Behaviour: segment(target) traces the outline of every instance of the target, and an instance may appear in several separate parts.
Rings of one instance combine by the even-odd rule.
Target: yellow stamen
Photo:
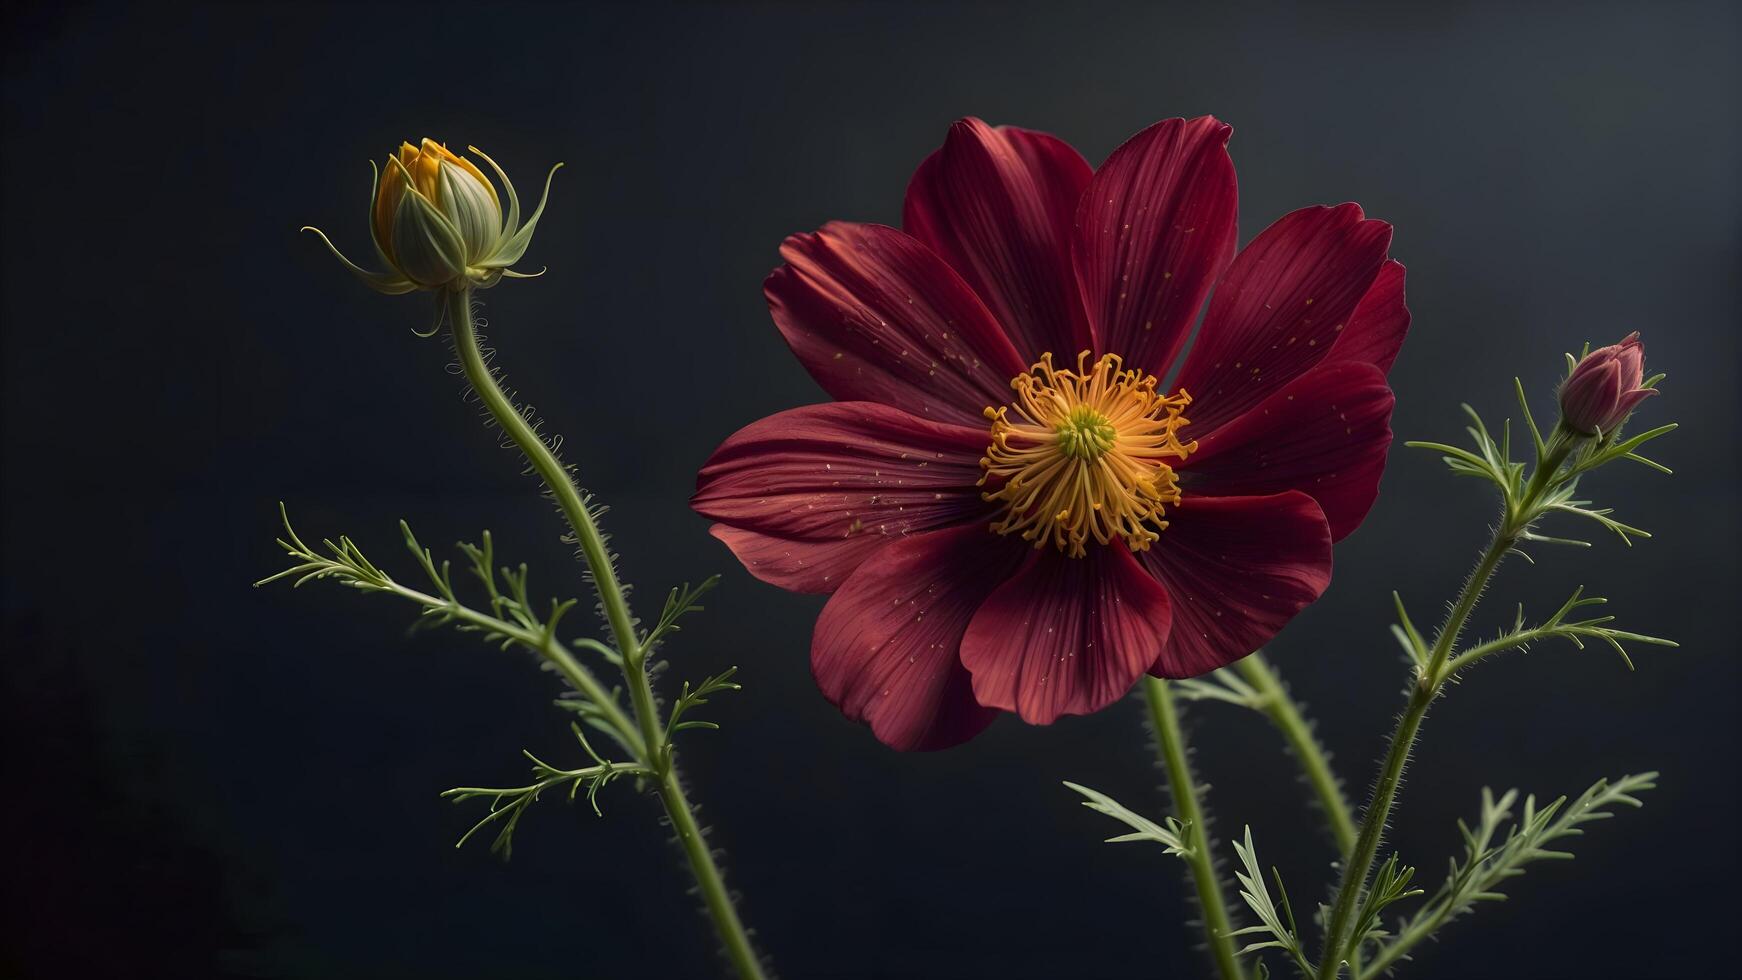
[[[1055,369],[1050,352],[1011,384],[1016,393],[1015,405],[984,410],[992,426],[980,484],[994,486],[982,497],[1005,504],[1003,516],[991,526],[999,534],[1017,533],[1040,549],[1050,543],[1072,557],[1083,557],[1091,539],[1103,544],[1121,536],[1133,551],[1146,550],[1166,527],[1165,506],[1179,504],[1180,490],[1168,460],[1179,461],[1198,448],[1196,442],[1181,443],[1176,432],[1190,421],[1180,414],[1192,399],[1183,390],[1169,397],[1157,394],[1157,378],[1122,368],[1122,359],[1109,353],[1090,365],[1083,350],[1074,371]],[[1013,406],[1020,419],[1013,422],[1006,417]]]

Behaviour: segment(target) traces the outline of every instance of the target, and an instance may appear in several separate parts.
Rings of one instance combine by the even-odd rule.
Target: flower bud
[[[1586,435],[1611,434],[1618,428],[1639,403],[1657,392],[1643,384],[1644,351],[1635,331],[1617,344],[1589,352],[1574,365],[1559,391],[1559,401],[1563,422],[1571,430]]]
[[[486,288],[505,278],[531,278],[509,268],[523,256],[548,198],[550,178],[562,164],[555,165],[547,178],[544,197],[524,226],[520,222],[520,206],[512,184],[499,165],[473,146],[468,149],[493,169],[508,205],[504,211],[496,187],[475,164],[434,141],[426,138],[417,147],[405,142],[376,176],[370,214],[371,233],[378,255],[390,269],[376,273],[353,264],[318,229],[305,228],[316,233],[349,269],[371,287],[388,294],[441,289]]]
[[[503,217],[494,189],[474,164],[426,138],[419,148],[405,142],[380,175],[372,216],[372,232],[384,258],[406,278],[422,287],[437,287],[451,282],[488,256],[500,235]]]

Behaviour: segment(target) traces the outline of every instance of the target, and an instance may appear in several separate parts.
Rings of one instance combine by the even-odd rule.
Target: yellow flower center
[[[1090,539],[1106,545],[1117,535],[1134,551],[1144,551],[1167,525],[1164,506],[1178,504],[1181,495],[1170,461],[1180,461],[1197,448],[1195,442],[1182,443],[1176,433],[1190,421],[1180,415],[1191,399],[1183,390],[1169,397],[1157,394],[1157,378],[1122,368],[1122,359],[1109,353],[1090,365],[1086,351],[1079,354],[1076,370],[1055,369],[1050,353],[1010,383],[1017,394],[1013,406],[987,408],[984,414],[991,422],[990,445],[982,462],[984,499],[1004,504],[1003,515],[991,525],[998,534],[1018,533],[1039,548],[1052,544],[1072,557],[1083,557]],[[1018,420],[1007,417],[1013,407]]]

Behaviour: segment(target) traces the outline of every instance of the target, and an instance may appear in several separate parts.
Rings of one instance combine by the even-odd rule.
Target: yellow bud
[[[384,258],[409,280],[425,287],[441,286],[458,279],[494,253],[500,244],[504,218],[495,189],[475,164],[427,137],[416,147],[404,142],[396,155],[390,157],[380,177],[372,219],[372,231]]]
[[[495,222],[495,231],[499,234],[502,217],[495,188],[475,164],[433,140],[425,138],[418,147],[404,142],[397,153],[389,158],[380,176],[372,222],[375,238],[391,261],[394,256],[391,247],[394,222],[406,190],[412,189],[458,225],[460,216],[476,219],[480,212],[489,212],[487,217]],[[470,257],[480,257],[490,241],[467,241]],[[442,179],[444,165],[457,170],[449,182]],[[444,183],[459,186],[459,193],[444,189]],[[477,206],[484,201],[488,202],[487,208]]]
[[[504,171],[474,146],[468,149],[493,170],[508,203],[505,211],[497,188],[478,166],[440,143],[426,138],[417,146],[404,142],[377,175],[370,215],[370,230],[380,256],[391,268],[386,272],[370,272],[347,260],[323,234],[314,229],[346,266],[367,284],[381,292],[395,294],[421,289],[489,288],[505,277],[530,278],[509,268],[523,256],[547,200],[551,177],[560,165],[553,167],[538,207],[522,225],[516,192]]]

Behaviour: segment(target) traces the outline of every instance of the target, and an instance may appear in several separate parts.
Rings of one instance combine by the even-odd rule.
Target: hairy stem
[[[466,378],[496,423],[523,454],[554,497],[572,531],[593,578],[593,585],[619,648],[625,654],[638,648],[638,638],[621,586],[599,530],[567,468],[554,455],[501,388],[484,359],[471,310],[471,290],[461,289],[447,293],[454,345]]]
[[[1326,946],[1319,970],[1319,980],[1334,980],[1360,943],[1361,937],[1350,935],[1351,926],[1392,810],[1403,773],[1427,710],[1446,682],[1455,644],[1497,567],[1541,514],[1541,501],[1578,441],[1557,425],[1527,485],[1515,498],[1508,494],[1507,507],[1480,561],[1466,580],[1434,642],[1425,665],[1419,667],[1402,716],[1395,731],[1371,799],[1363,815],[1360,833],[1343,873],[1326,931]]]
[[[1320,980],[1335,980],[1358,937],[1349,936],[1351,921],[1363,892],[1394,804],[1404,770],[1429,707],[1440,691],[1441,671],[1452,646],[1497,567],[1516,540],[1503,521],[1475,569],[1470,573],[1433,647],[1429,664],[1419,672],[1392,738],[1369,804],[1364,812],[1359,835],[1346,863],[1326,931],[1326,946],[1319,970]]]
[[[1183,732],[1174,698],[1166,680],[1145,676],[1142,684],[1161,759],[1174,802],[1175,816],[1189,826],[1193,845],[1187,857],[1202,915],[1208,947],[1222,980],[1244,980],[1244,973],[1238,961],[1230,916],[1221,883],[1214,868],[1212,843],[1206,826],[1199,788],[1192,775]]]
[[[1279,677],[1260,652],[1255,652],[1236,663],[1236,670],[1263,696],[1260,709],[1284,735],[1301,766],[1324,811],[1340,856],[1347,856],[1355,845],[1356,831],[1351,808],[1330,766],[1328,757]]]
[[[1491,655],[1513,649],[1528,646],[1540,640],[1558,635],[1555,629],[1544,626],[1520,630],[1471,647],[1450,658],[1446,663],[1445,672],[1448,676],[1456,674],[1468,666]]]
[[[450,290],[447,299],[455,349],[466,378],[500,428],[528,460],[559,505],[591,574],[594,588],[622,656],[624,677],[646,755],[642,761],[656,772],[658,792],[731,964],[744,980],[762,980],[764,972],[725,884],[719,867],[681,787],[646,669],[647,650],[643,648],[621,585],[599,529],[568,470],[543,441],[501,388],[484,358],[472,315],[470,289]]]

